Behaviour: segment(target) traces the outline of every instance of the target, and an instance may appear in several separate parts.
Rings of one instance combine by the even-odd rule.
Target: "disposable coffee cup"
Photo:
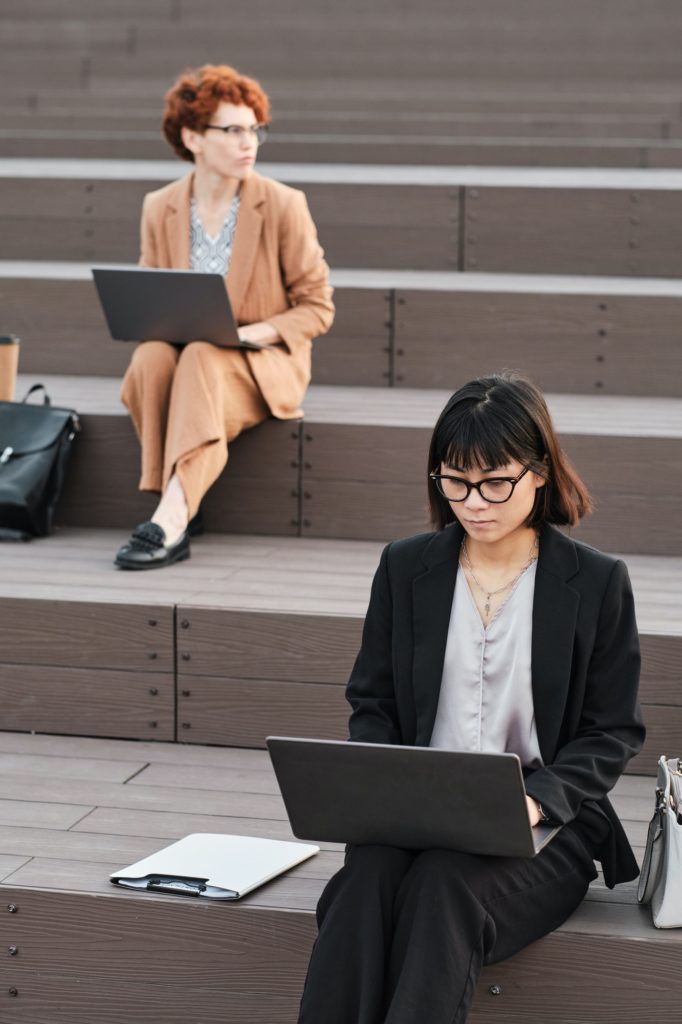
[[[14,401],[19,355],[20,339],[13,335],[0,335],[0,401]]]

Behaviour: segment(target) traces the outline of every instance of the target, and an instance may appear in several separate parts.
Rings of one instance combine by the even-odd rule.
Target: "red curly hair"
[[[268,123],[270,119],[270,106],[268,97],[256,80],[240,74],[236,69],[226,65],[213,65],[207,64],[195,69],[188,69],[182,72],[166,95],[162,126],[163,134],[170,145],[181,159],[193,162],[195,157],[184,145],[181,134],[182,126],[200,132],[204,130],[221,102],[247,106],[252,109],[259,123]]]

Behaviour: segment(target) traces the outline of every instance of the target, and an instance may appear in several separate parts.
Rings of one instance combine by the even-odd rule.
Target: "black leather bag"
[[[44,385],[36,384],[29,389],[22,402],[0,402],[0,539],[27,539],[33,536],[45,536],[51,532],[55,508],[62,488],[67,463],[73,439],[80,428],[78,414],[73,410],[53,407]],[[42,405],[27,404],[27,399],[33,393],[40,390],[44,391],[44,400]]]

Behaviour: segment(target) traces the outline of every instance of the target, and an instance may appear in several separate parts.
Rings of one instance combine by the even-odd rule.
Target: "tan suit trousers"
[[[162,340],[140,344],[135,351],[122,384],[121,399],[128,409],[141,445],[142,466],[139,487],[142,491],[163,492],[174,472],[178,476],[186,498],[190,517],[194,516],[204,495],[222,472],[228,460],[228,444],[243,431],[257,425],[269,417],[269,410],[251,373],[244,354],[237,349],[223,349],[203,341],[192,342],[180,350]]]

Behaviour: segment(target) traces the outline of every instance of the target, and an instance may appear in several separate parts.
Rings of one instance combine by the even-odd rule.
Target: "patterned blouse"
[[[219,233],[214,237],[210,236],[206,231],[200,219],[195,199],[191,198],[191,270],[207,273],[218,273],[224,276],[228,270],[232,250],[234,235],[236,229],[240,198],[238,193],[232,202],[230,209]]]

